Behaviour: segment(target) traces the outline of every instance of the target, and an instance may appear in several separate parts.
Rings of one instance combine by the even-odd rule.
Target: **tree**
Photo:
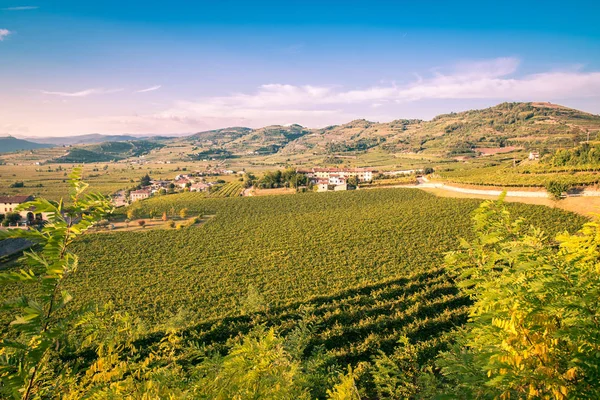
[[[138,220],[137,222],[140,227],[144,228],[146,224],[146,221],[144,220]]]
[[[562,197],[563,193],[567,192],[570,188],[570,185],[567,183],[551,180],[546,186],[546,189],[551,196],[556,200],[560,200]]]
[[[186,208],[182,208],[179,212],[180,217],[183,219],[185,219],[187,215],[188,209]]]
[[[162,217],[162,221],[167,221],[168,217],[167,219],[167,213],[165,212],[163,212]]]
[[[154,219],[158,214],[158,211],[156,209],[152,209],[149,211],[149,215],[150,219]]]
[[[355,377],[351,367],[348,367],[348,373],[340,375],[339,381],[331,390],[327,390],[327,395],[329,400],[360,400],[360,394],[356,386],[355,381]]]
[[[231,399],[309,399],[309,393],[303,386],[302,371],[300,362],[292,358],[290,354],[285,350],[284,341],[276,335],[273,329],[267,331],[257,329],[235,344],[227,356],[216,358],[201,367],[202,377],[196,387],[200,398]]]
[[[348,185],[355,187],[358,187],[359,183],[358,177],[356,176],[350,176],[347,181]]]
[[[6,226],[8,226],[16,224],[22,219],[21,215],[17,212],[10,212],[4,215],[3,224]]]
[[[149,186],[151,183],[151,179],[149,175],[147,174],[141,178],[140,182],[140,186],[145,187],[145,186]]]
[[[2,338],[0,349],[0,368],[2,380],[2,388],[0,394],[25,400],[52,397],[54,388],[47,379],[52,376],[56,361],[56,352],[67,345],[66,328],[73,320],[75,314],[60,312],[71,302],[71,297],[62,286],[64,279],[76,270],[79,258],[68,250],[75,239],[112,210],[109,199],[101,195],[84,193],[87,187],[81,180],[81,170],[75,169],[71,175],[71,207],[65,208],[63,201],[55,202],[39,198],[20,205],[16,210],[26,210],[33,207],[38,212],[48,213],[49,222],[39,231],[14,229],[0,232],[0,239],[9,238],[25,238],[39,244],[43,250],[43,256],[32,252],[24,253],[30,269],[0,273],[0,283],[17,282],[24,284],[36,284],[38,295],[18,298],[3,305],[16,315],[11,327],[14,332],[13,339]]]
[[[525,224],[522,219],[513,220],[502,200],[495,202],[485,201],[474,215],[476,239],[470,242],[461,240],[461,250],[447,255],[446,264],[457,276],[461,290],[471,298],[470,320],[466,327],[457,334],[457,342],[451,351],[444,353],[438,364],[455,389],[465,398],[600,398],[600,372],[598,361],[600,350],[600,283],[597,272],[597,261],[600,257],[600,225],[598,221],[586,223],[576,235],[566,233],[556,236],[557,250],[541,231]]]
[[[128,208],[127,213],[127,219],[132,220],[139,218],[141,210],[139,208],[135,206],[132,206]]]

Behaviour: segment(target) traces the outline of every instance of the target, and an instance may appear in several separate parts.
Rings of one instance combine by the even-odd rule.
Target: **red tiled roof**
[[[33,200],[33,196],[19,195],[17,196],[0,196],[0,203],[5,203],[20,204],[28,201]]]

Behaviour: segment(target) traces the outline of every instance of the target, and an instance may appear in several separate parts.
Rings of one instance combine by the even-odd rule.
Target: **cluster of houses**
[[[380,171],[364,168],[313,168],[309,169],[298,169],[297,172],[305,175],[312,184],[317,185],[317,191],[321,192],[330,190],[337,191],[348,189],[348,179],[355,176],[358,183],[371,182],[379,176],[383,176],[388,177],[409,175],[423,173],[421,169],[402,170],[386,171]]]
[[[317,185],[317,191],[321,192],[331,190],[338,191],[343,190],[347,190],[348,186],[348,178],[352,177],[356,177],[359,182],[368,182],[373,180],[373,176],[378,172],[370,169],[356,168],[313,168],[311,169],[298,169],[296,173],[304,174],[312,184]]]
[[[224,174],[234,174],[237,172],[230,170],[213,170],[205,172],[195,172],[191,174],[179,174],[172,180],[151,180],[150,184],[138,190],[130,191],[128,200],[125,196],[125,192],[121,191],[113,195],[113,202],[116,206],[125,205],[128,201],[133,202],[149,198],[161,191],[172,191],[179,192],[183,191],[200,192],[209,191],[210,188],[219,183],[215,182],[207,182],[204,176],[212,176]]]

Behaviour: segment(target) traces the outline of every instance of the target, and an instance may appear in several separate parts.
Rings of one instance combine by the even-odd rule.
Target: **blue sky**
[[[112,1],[26,1],[0,0],[0,133],[21,136],[60,136],[90,133],[186,133],[234,125],[257,127],[272,124],[299,123],[313,128],[363,118],[380,121],[402,118],[430,118],[441,113],[491,106],[503,101],[550,101],[600,114],[600,5],[596,2],[520,2],[312,1]]]

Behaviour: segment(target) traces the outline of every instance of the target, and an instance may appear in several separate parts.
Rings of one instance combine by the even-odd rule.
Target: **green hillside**
[[[361,120],[338,126],[317,130],[287,146],[283,151],[289,154],[305,151],[327,153],[341,153],[351,151],[363,151],[373,147],[393,152],[414,152],[437,153],[445,155],[476,154],[470,149],[493,147],[515,146],[532,147],[546,146],[551,147],[572,146],[574,142],[584,141],[589,131],[594,139],[600,135],[600,116],[548,103],[504,103],[485,109],[439,115],[430,121],[410,120],[399,120],[388,123],[378,123]]]
[[[225,147],[231,151],[238,154],[247,154],[251,153],[258,154],[271,154],[276,153],[288,144],[310,133],[311,131],[299,125],[294,124],[289,126],[283,126],[275,125],[253,130],[246,135],[238,139],[227,144]]]
[[[600,116],[591,114],[549,103],[503,103],[486,109],[439,115],[430,121],[414,119],[404,119],[383,123],[373,122],[362,119],[320,129],[308,129],[299,125],[281,126],[269,126],[257,129],[243,128],[229,128],[198,133],[180,140],[189,141],[201,147],[203,151],[217,148],[236,156],[281,154],[285,156],[304,154],[318,155],[353,154],[374,151],[382,151],[390,153],[418,153],[448,157],[465,155],[476,156],[479,148],[496,148],[503,147],[530,148],[571,146],[587,138],[588,133],[595,139],[600,136]]]
[[[214,130],[201,132],[185,137],[184,140],[189,141],[202,146],[219,146],[227,143],[246,135],[252,131],[252,128],[240,127],[231,127],[227,128]]]
[[[160,149],[166,145],[153,141],[141,140],[136,141],[122,142],[107,142],[81,147],[74,147],[68,151],[65,155],[56,158],[51,161],[58,163],[82,163],[105,162],[125,159],[131,157],[137,157],[148,154],[151,150]]]
[[[51,144],[44,144],[36,143],[25,140],[14,138],[16,137],[8,136],[6,137],[0,137],[0,153],[5,153],[17,151],[22,150],[30,150],[44,148],[55,147]]]

